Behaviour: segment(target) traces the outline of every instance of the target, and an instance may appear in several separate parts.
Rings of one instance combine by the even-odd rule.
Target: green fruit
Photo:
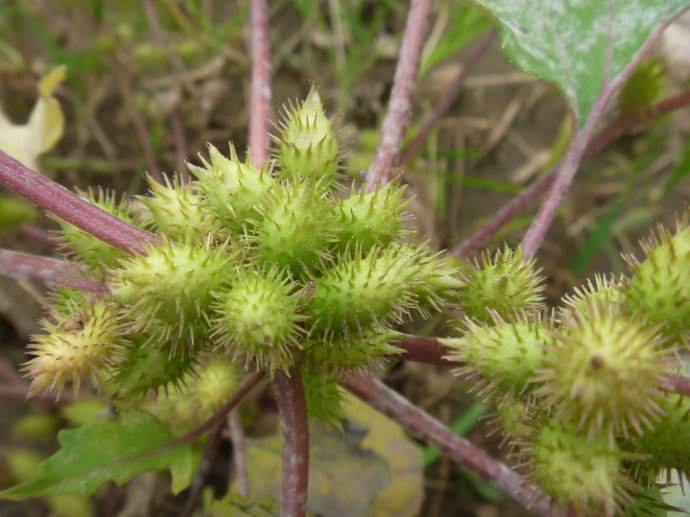
[[[73,225],[55,217],[60,227],[60,237],[69,254],[75,259],[86,263],[92,270],[103,271],[114,266],[128,255],[123,251],[114,247],[98,238]],[[134,224],[128,205],[125,201],[118,202],[114,193],[100,189],[86,193],[81,193],[81,197],[112,215],[127,222]]]
[[[575,312],[560,331],[554,344],[547,349],[544,369],[540,371],[537,380],[542,384],[537,392],[552,410],[558,422],[574,425],[578,430],[586,430],[590,438],[604,432],[612,442],[614,432],[627,436],[632,432],[641,434],[659,418],[661,413],[660,402],[663,398],[660,383],[668,357],[656,328],[623,314],[615,304],[592,303],[586,311]]]
[[[148,181],[151,191],[151,196],[140,196],[139,199],[148,210],[150,218],[149,225],[155,230],[171,239],[180,240],[187,238],[201,238],[212,231],[212,216],[201,206],[201,196],[198,192],[197,186],[193,184],[182,184],[177,176],[171,182],[166,176],[163,183],[158,183],[149,176]]]
[[[329,185],[334,181],[337,168],[338,143],[330,121],[326,117],[320,97],[316,89],[312,88],[307,97],[300,106],[286,108],[284,116],[280,124],[281,134],[278,140],[279,147],[278,156],[282,172],[285,177],[322,181]]]
[[[626,303],[641,317],[647,317],[650,322],[663,324],[662,331],[671,338],[669,344],[676,343],[686,347],[688,334],[690,330],[690,226],[685,222],[680,222],[674,235],[661,227],[658,232],[658,236],[649,240],[644,246],[647,257],[642,263],[631,260],[633,272],[626,295]]]
[[[493,311],[506,321],[514,320],[521,312],[539,310],[543,305],[543,279],[533,259],[526,261],[522,249],[515,250],[505,247],[492,256],[487,253],[483,254],[480,260],[473,265],[469,264],[465,267],[463,277],[464,287],[459,291],[458,302],[461,309],[470,317],[478,321],[491,322]]]
[[[210,327],[207,309],[212,300],[212,292],[230,281],[237,254],[225,246],[213,247],[210,237],[204,242],[181,241],[176,243],[166,240],[159,244],[148,248],[146,255],[133,256],[122,263],[120,269],[113,271],[110,286],[113,297],[123,308],[124,317],[128,320],[128,331],[148,334],[153,346],[172,343],[171,352],[187,354],[205,341]]]
[[[257,248],[257,261],[268,268],[274,265],[288,270],[294,275],[303,277],[314,269],[324,258],[328,257],[328,250],[334,237],[334,231],[328,197],[320,188],[306,182],[290,182],[277,185],[267,193],[259,211],[259,216],[255,223],[255,234],[253,241]]]
[[[62,318],[56,323],[45,321],[44,326],[47,333],[33,336],[29,349],[32,358],[23,366],[27,376],[31,378],[30,393],[47,392],[54,392],[59,395],[67,383],[71,382],[76,392],[84,380],[91,380],[95,385],[99,385],[99,376],[117,361],[125,343],[122,327],[113,306],[100,302],[84,306],[84,311]]]
[[[536,482],[551,496],[555,507],[563,509],[570,507],[575,511],[575,515],[589,516],[611,515],[620,510],[620,504],[629,498],[628,492],[634,490],[634,485],[621,471],[620,465],[623,454],[616,448],[608,443],[605,437],[598,437],[592,440],[560,425],[546,425],[539,430],[532,449],[532,475]]]
[[[295,294],[296,284],[276,267],[265,271],[241,270],[229,289],[216,291],[214,309],[216,315],[213,321],[213,338],[237,360],[274,371],[278,369],[287,369],[292,365],[294,352],[299,346],[299,338],[302,331],[299,323],[303,318],[299,313],[299,297]]]
[[[405,187],[395,183],[389,183],[380,189],[368,193],[363,190],[356,194],[353,186],[349,198],[339,201],[336,211],[336,219],[338,247],[341,251],[358,248],[365,252],[376,246],[386,246],[404,235],[404,223],[407,216],[406,212],[408,205],[404,197]]]
[[[188,164],[189,169],[198,179],[199,187],[203,195],[204,208],[212,213],[217,220],[223,232],[229,235],[238,235],[245,232],[250,220],[258,219],[258,208],[268,191],[275,181],[266,169],[258,170],[248,162],[240,162],[234,147],[230,146],[230,157],[226,158],[213,146],[209,144],[210,163],[201,158],[204,166],[200,167]]]
[[[475,386],[485,392],[509,395],[517,398],[531,387],[530,381],[541,367],[544,356],[544,348],[553,341],[549,322],[543,322],[538,318],[530,322],[525,316],[512,322],[504,321],[496,314],[493,326],[467,320],[467,332],[462,338],[441,340],[442,343],[452,349],[450,359],[467,364],[455,371],[475,381]]]

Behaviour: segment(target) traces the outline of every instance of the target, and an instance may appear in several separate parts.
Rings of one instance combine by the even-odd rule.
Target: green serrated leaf
[[[518,66],[544,79],[555,82],[561,87],[580,122],[587,120],[607,80],[612,81],[622,72],[634,56],[661,23],[690,5],[688,0],[561,0],[538,1],[532,0],[477,0],[497,17],[500,24],[505,51]]]
[[[57,437],[61,449],[41,464],[41,471],[35,478],[1,492],[0,499],[19,500],[34,497],[68,494],[83,495],[91,494],[107,481],[111,480],[121,485],[142,472],[171,470],[173,491],[179,491],[188,486],[192,475],[190,467],[194,462],[192,450],[190,445],[167,449],[162,448],[174,441],[174,437],[163,424],[147,412],[138,411],[126,415],[119,421],[104,421],[61,432]]]

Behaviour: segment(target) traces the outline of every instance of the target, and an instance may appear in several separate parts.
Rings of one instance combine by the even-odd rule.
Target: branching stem
[[[252,160],[257,167],[261,167],[269,156],[269,128],[271,93],[270,78],[270,41],[267,0],[251,0],[251,12],[250,16],[251,30],[251,81],[249,123],[249,149]]]
[[[104,283],[87,277],[81,269],[74,263],[67,261],[18,252],[4,249],[0,249],[0,274],[14,278],[41,282],[52,285],[71,288],[103,296],[109,292],[108,288]]]
[[[309,465],[309,433],[306,402],[303,381],[298,367],[292,369],[289,376],[281,371],[276,374],[274,382],[274,391],[280,415],[280,424],[283,440],[283,473],[281,507],[280,515],[284,517],[302,517],[306,515],[306,511]]]
[[[392,90],[388,106],[388,110],[382,126],[380,139],[375,158],[368,171],[366,182],[366,191],[372,191],[392,180],[392,171],[396,164],[402,146],[404,135],[409,123],[411,108],[411,101],[417,79],[423,49],[430,22],[433,0],[412,0],[396,68]]]
[[[57,183],[25,166],[0,150],[0,184],[44,209],[84,230],[98,238],[122,250],[141,254],[145,253],[144,244],[156,242],[157,238],[153,235],[113,216],[76,195]]]
[[[343,383],[345,387],[362,400],[399,423],[410,432],[425,441],[432,443],[441,449],[453,460],[472,470],[504,491],[519,503],[541,515],[549,515],[550,511],[549,499],[538,489],[521,476],[502,463],[490,457],[486,453],[452,431],[436,419],[419,408],[372,376],[356,374],[348,374]]]

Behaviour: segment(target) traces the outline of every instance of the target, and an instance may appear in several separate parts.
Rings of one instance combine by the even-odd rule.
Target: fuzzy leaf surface
[[[104,421],[61,432],[58,437],[61,449],[41,464],[41,470],[37,477],[1,492],[0,499],[20,500],[25,498],[69,494],[90,495],[110,479],[120,485],[147,471],[171,470],[173,491],[180,491],[189,484],[194,471],[189,467],[195,462],[190,445],[157,451],[173,441],[174,437],[162,423],[146,411],[139,411],[125,416],[119,421]]]
[[[477,0],[495,15],[500,24],[504,50],[517,66],[546,80],[555,82],[562,89],[577,117],[583,123],[587,120],[603,89],[621,73],[639,50],[660,25],[690,5],[687,0]]]

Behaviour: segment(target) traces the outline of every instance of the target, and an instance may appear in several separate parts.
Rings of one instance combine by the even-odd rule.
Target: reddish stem
[[[482,38],[472,50],[465,60],[461,69],[453,81],[447,88],[432,111],[427,114],[418,133],[405,151],[399,163],[400,167],[408,164],[415,157],[433,129],[436,125],[447,113],[458,98],[462,90],[463,84],[470,72],[479,61],[484,54],[491,46],[496,39],[498,30],[494,27]]]
[[[402,340],[393,342],[394,346],[403,349],[402,358],[406,360],[440,366],[453,366],[459,364],[444,357],[449,355],[450,351],[436,339],[431,337],[415,336],[409,336]]]
[[[677,393],[686,397],[690,397],[690,378],[679,375],[673,374],[666,374],[661,388],[669,392]]]
[[[0,183],[14,192],[59,217],[71,223],[106,242],[125,251],[145,254],[144,244],[156,242],[157,238],[152,234],[127,223],[111,215],[71,192],[62,186],[25,166],[0,150]]]
[[[104,295],[110,292],[104,283],[86,277],[84,273],[76,264],[66,261],[3,249],[0,249],[0,274],[14,278],[41,282],[62,287],[67,287],[100,295]]]
[[[269,127],[271,94],[270,79],[270,37],[269,32],[268,9],[266,0],[252,0],[250,20],[251,28],[251,83],[249,121],[249,149],[252,161],[258,167],[262,166],[269,156]]]
[[[410,432],[427,442],[432,443],[445,452],[447,456],[475,472],[504,491],[519,503],[541,515],[548,515],[550,511],[549,500],[538,488],[532,485],[524,478],[502,463],[492,458],[483,451],[456,434],[436,419],[419,408],[372,376],[350,373],[344,378],[343,385],[355,395],[382,413],[395,420]]]
[[[566,155],[558,167],[558,172],[542,205],[522,241],[522,245],[526,259],[532,258],[540,247],[555,217],[556,213],[568,190],[590,143],[596,126],[603,117],[610,102],[620,88],[631,75],[640,63],[648,54],[661,37],[664,30],[680,13],[664,21],[648,39],[633,57],[620,74],[609,82],[608,77],[584,125],[574,137]]]
[[[540,178],[502,208],[482,227],[451,250],[451,254],[457,257],[468,256],[487,242],[501,227],[528,208],[551,185],[557,174],[557,167]],[[663,100],[640,112],[615,119],[599,132],[590,142],[585,151],[583,159],[589,158],[619,137],[653,118],[660,116],[690,104],[690,88],[676,95]]]
[[[387,113],[383,123],[380,140],[375,158],[368,171],[366,182],[366,191],[373,191],[390,181],[392,170],[398,159],[405,132],[409,123],[411,108],[411,99],[416,84],[423,48],[430,22],[433,0],[412,0],[399,55]]]
[[[282,372],[277,373],[274,380],[274,391],[280,415],[281,429],[283,441],[283,473],[281,507],[280,516],[285,517],[302,517],[306,515],[306,510],[309,468],[309,433],[306,402],[302,378],[299,368],[293,368],[289,376]]]
[[[30,238],[36,241],[51,247],[56,248],[62,243],[57,238],[41,228],[31,223],[27,223],[22,225],[18,230],[18,233],[22,235]]]

